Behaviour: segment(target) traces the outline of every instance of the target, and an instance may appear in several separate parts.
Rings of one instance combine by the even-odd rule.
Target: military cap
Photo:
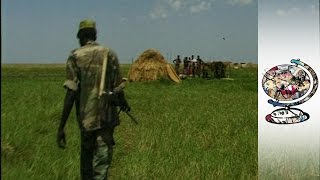
[[[96,24],[95,21],[88,19],[81,21],[79,25],[79,30],[87,28],[94,28],[95,29],[96,28]]]

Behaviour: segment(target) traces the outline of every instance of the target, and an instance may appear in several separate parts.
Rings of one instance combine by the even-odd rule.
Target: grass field
[[[121,124],[116,130],[115,135],[116,143],[112,165],[110,172],[110,179],[230,179],[258,179],[258,152],[257,141],[258,137],[257,116],[257,68],[233,69],[230,75],[235,81],[219,80],[208,80],[197,78],[184,80],[181,84],[177,85],[163,80],[143,83],[129,83],[126,89],[126,96],[132,108],[132,114],[139,120],[139,125],[135,125],[125,114],[121,114]],[[79,131],[73,110],[66,127],[67,139],[67,148],[63,151],[56,146],[56,133],[62,110],[65,91],[62,87],[65,75],[64,65],[2,65],[1,86],[2,104],[1,117],[1,160],[2,179],[8,180],[45,179],[79,179],[79,164],[80,140]],[[122,65],[124,74],[128,73],[129,65]]]

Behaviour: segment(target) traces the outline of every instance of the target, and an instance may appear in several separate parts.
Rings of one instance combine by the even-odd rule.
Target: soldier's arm
[[[76,93],[75,91],[68,89],[64,100],[64,105],[62,115],[61,117],[59,126],[57,134],[57,143],[60,148],[64,149],[66,145],[66,137],[64,129],[65,126],[72,108],[74,101],[75,101]]]
[[[59,128],[61,130],[63,130],[65,126],[69,116],[75,100],[76,94],[76,92],[72,90],[68,89],[64,99],[64,103],[63,110],[60,123]]]
[[[75,61],[75,57],[74,59],[72,52],[67,61],[66,72],[66,80],[63,86],[67,91],[64,101],[64,106],[60,124],[59,128],[61,128],[63,129],[65,125],[71,111],[76,96],[76,92],[78,89],[79,80],[78,79],[78,69],[76,68]]]
[[[63,86],[68,90],[64,99],[64,103],[62,115],[60,121],[59,128],[58,126],[57,140],[58,146],[61,148],[65,148],[66,143],[66,139],[64,129],[74,103],[76,98],[76,93],[78,89],[78,85],[77,70],[75,66],[74,61],[71,56],[70,58],[69,56],[67,63],[66,71],[67,77],[66,75],[66,80]]]

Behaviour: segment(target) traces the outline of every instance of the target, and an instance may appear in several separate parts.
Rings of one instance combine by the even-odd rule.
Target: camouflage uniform
[[[105,121],[101,120],[101,111],[99,111],[99,92],[102,68],[104,56],[107,56],[107,65],[105,85],[107,91],[111,91],[115,88],[123,85],[122,77],[120,71],[117,55],[111,50],[100,45],[93,41],[89,41],[83,46],[72,51],[67,61],[67,65],[66,69],[67,73],[67,79],[63,86],[77,92],[76,101],[76,108],[77,118],[81,131],[81,178],[86,179],[106,179],[107,170],[111,163],[113,147],[114,143],[113,136],[114,127],[119,124],[119,119],[116,106],[112,106],[106,107],[106,116]]]

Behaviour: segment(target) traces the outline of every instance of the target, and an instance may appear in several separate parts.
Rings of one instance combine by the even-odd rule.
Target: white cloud
[[[153,10],[152,12],[151,10],[150,17],[153,19],[163,19],[167,18],[168,14],[167,16],[167,12],[163,6],[156,6]]]
[[[231,5],[248,5],[254,2],[254,0],[227,0],[227,3]]]
[[[183,3],[187,2],[186,1],[180,0],[169,0],[168,2],[169,6],[172,6],[170,7],[177,11],[181,9],[183,5]]]
[[[219,1],[217,0],[157,0],[156,3],[153,8],[149,14],[149,16],[153,19],[164,19],[170,16],[178,13],[181,14],[189,13],[194,14],[210,10],[213,6],[215,1]],[[233,6],[238,5],[242,6],[249,5],[255,1],[257,0],[219,0]]]
[[[192,5],[191,7],[190,5],[190,12],[193,13],[197,13],[203,11],[205,11],[211,8],[211,2],[201,1],[200,3]]]

